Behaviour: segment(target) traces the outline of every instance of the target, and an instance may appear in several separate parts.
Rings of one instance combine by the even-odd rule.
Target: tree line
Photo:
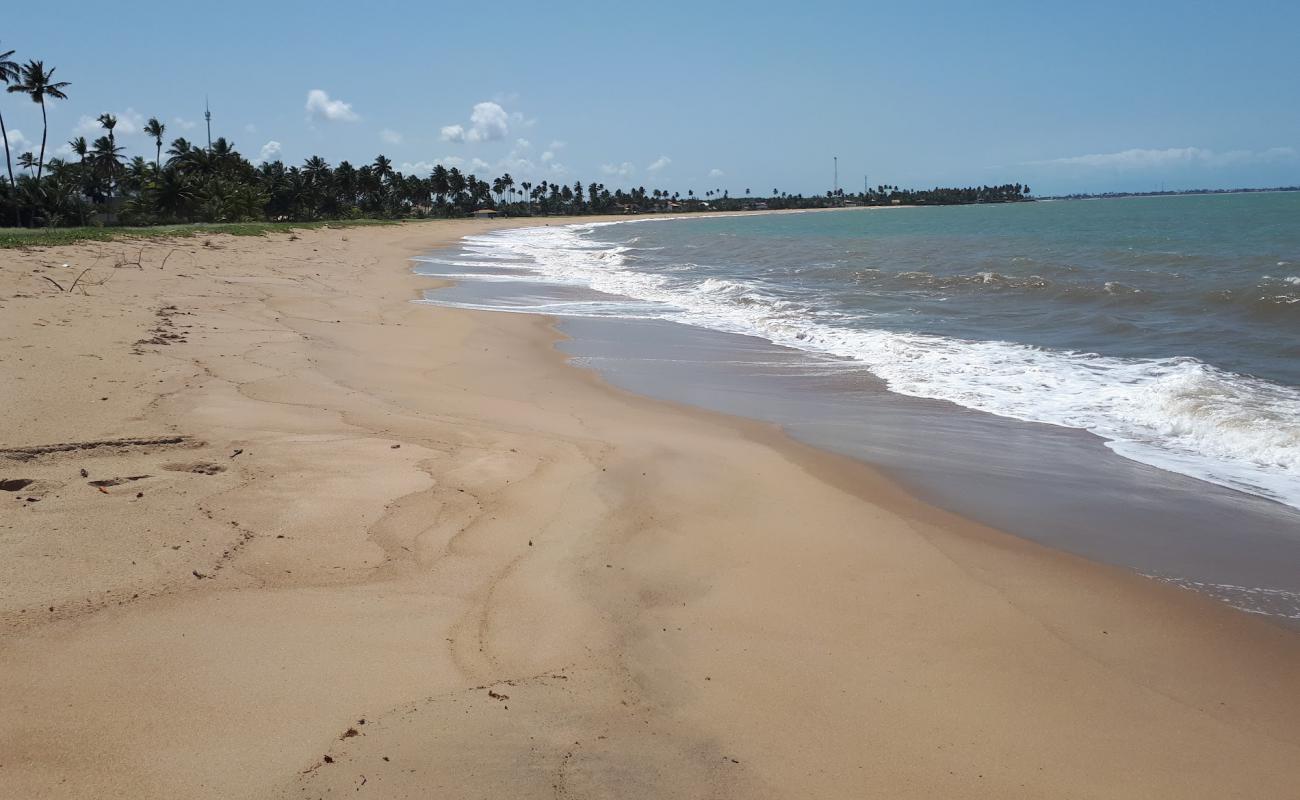
[[[435,166],[427,176],[403,175],[384,154],[357,166],[345,160],[333,166],[317,155],[296,166],[277,160],[253,165],[223,136],[204,148],[180,137],[166,141],[167,125],[151,117],[140,131],[154,142],[154,158],[127,157],[117,138],[119,119],[107,113],[98,116],[99,136],[78,136],[67,142],[70,158],[46,158],[48,131],[47,103],[66,99],[69,82],[55,80],[55,69],[36,59],[19,65],[12,50],[0,53],[0,78],[9,93],[23,95],[41,107],[43,128],[39,152],[11,153],[8,133],[0,112],[0,136],[4,141],[7,180],[0,181],[0,224],[30,227],[85,226],[95,224],[144,225],[199,222],[306,221],[339,219],[465,216],[484,209],[517,215],[809,208],[846,205],[927,204],[1006,202],[1028,199],[1029,187],[1018,185],[917,191],[882,185],[855,195],[833,190],[821,195],[786,194],[775,189],[769,197],[753,197],[749,188],[738,198],[725,189],[687,190],[686,195],[657,188],[610,189],[600,183],[517,180],[507,173],[488,181],[454,167]]]

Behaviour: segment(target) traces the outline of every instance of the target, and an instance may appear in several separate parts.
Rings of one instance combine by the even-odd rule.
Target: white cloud
[[[1204,166],[1217,167],[1261,163],[1269,163],[1294,159],[1297,155],[1295,149],[1290,147],[1276,147],[1261,151],[1239,150],[1220,152],[1197,147],[1158,149],[1132,149],[1109,153],[1091,154],[1038,161],[1025,162],[1025,165],[1126,170],[1137,170],[1184,166]]]
[[[517,150],[526,150],[531,149],[532,146],[530,141],[524,138],[520,138],[516,140],[515,146]]]
[[[24,136],[20,129],[7,129],[7,140],[10,150],[16,152],[22,151],[23,148],[32,146],[34,144]]]
[[[437,163],[447,168],[456,167],[467,173],[472,172],[482,179],[499,175],[506,172],[513,173],[517,180],[523,175],[535,172],[537,165],[531,160],[522,157],[514,150],[507,156],[492,163],[476,157],[471,158],[449,155],[430,161],[403,162],[399,168],[404,174],[414,174],[427,175]],[[546,165],[548,173],[556,177],[567,174],[568,168],[556,161]]]
[[[555,157],[554,152],[547,150],[541,154],[541,162],[546,163],[552,161]]]
[[[198,125],[197,121],[185,119],[180,117],[174,117],[170,124],[172,126],[181,130],[189,130],[193,129]]]
[[[143,128],[146,120],[143,116],[131,108],[121,112],[110,112],[118,119],[114,132],[114,138],[119,139],[130,136],[143,135]],[[107,135],[107,132],[98,121],[98,116],[81,115],[75,131],[78,135],[93,136]]]
[[[464,167],[466,161],[459,156],[442,156],[441,159],[435,159],[431,161],[404,161],[399,169],[408,174],[416,174],[433,172],[433,168],[440,164],[449,169],[453,167]]]
[[[263,163],[273,161],[280,157],[282,146],[278,141],[270,140],[261,147],[257,161]]]
[[[305,108],[311,117],[322,120],[335,122],[339,121],[352,122],[361,119],[353,110],[350,104],[338,99],[331,99],[326,91],[319,89],[313,89],[308,92]]]
[[[635,172],[635,166],[630,162],[625,161],[620,164],[602,164],[601,171],[606,175],[618,177],[627,177],[631,175]]]
[[[708,176],[715,178],[722,177],[726,174],[722,170],[717,168],[714,168],[709,171]]]
[[[647,167],[647,171],[652,172],[657,172],[669,166],[672,162],[671,158],[665,155],[662,155],[649,165]]]
[[[509,124],[512,118],[498,103],[490,101],[476,103],[471,112],[469,125],[454,124],[441,127],[441,138],[446,141],[461,142],[497,141],[506,138],[509,132]]]
[[[508,116],[501,106],[493,102],[484,102],[476,104],[471,114],[471,126],[466,137],[471,141],[478,141],[482,140],[491,141],[503,139],[508,133]]]
[[[380,137],[384,142],[395,145],[402,143],[403,139],[402,133],[386,128],[380,131]]]

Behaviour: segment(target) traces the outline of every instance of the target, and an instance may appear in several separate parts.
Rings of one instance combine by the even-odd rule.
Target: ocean
[[[418,270],[456,281],[427,299],[443,305],[555,315],[572,339],[564,345],[577,361],[638,392],[780,423],[795,436],[881,466],[930,501],[1021,535],[1213,593],[1250,611],[1300,618],[1300,192],[1039,202],[1007,205],[881,209],[553,225],[496,232],[466,239],[458,249],[423,258]]]

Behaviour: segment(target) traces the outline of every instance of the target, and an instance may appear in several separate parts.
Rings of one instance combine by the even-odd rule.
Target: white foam
[[[596,223],[577,226],[518,229],[468,239],[476,255],[527,263],[544,281],[579,281],[600,292],[640,300],[630,317],[652,316],[718,330],[762,337],[776,344],[851,359],[866,365],[897,393],[935,399],[1006,417],[1086,430],[1102,437],[1113,451],[1127,458],[1300,507],[1300,390],[1220,370],[1193,358],[1135,359],[1047,349],[1001,341],[975,341],[866,328],[781,297],[779,288],[760,283],[710,278],[692,281],[690,273],[651,274],[625,269],[624,247],[594,241],[582,236],[596,226],[618,223]]]

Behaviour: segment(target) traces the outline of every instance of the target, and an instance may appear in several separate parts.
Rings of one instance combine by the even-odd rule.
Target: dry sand
[[[428,281],[410,274],[407,257],[502,222],[473,221],[305,232],[262,239],[215,236],[138,245],[123,242],[0,254],[0,479],[11,481],[0,494],[0,796],[19,798],[525,797],[1286,798],[1300,789],[1300,636],[1199,596],[1038,547],[919,505],[868,468],[802,447],[764,426],[633,397],[563,363],[547,319],[444,310],[409,302]],[[58,294],[42,275],[63,282],[94,262],[87,293]]]

